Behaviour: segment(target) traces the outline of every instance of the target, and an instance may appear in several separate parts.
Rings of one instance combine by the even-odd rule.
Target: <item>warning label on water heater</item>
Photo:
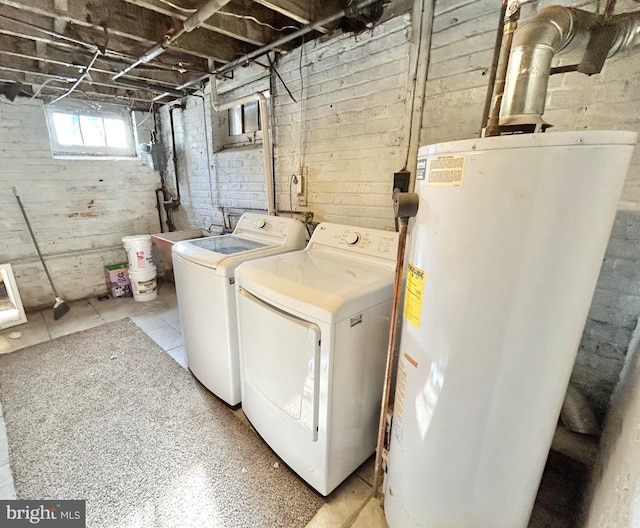
[[[466,161],[466,156],[439,156],[437,157],[431,157],[427,159],[427,184],[433,186],[461,186],[463,181]]]
[[[423,297],[425,278],[425,271],[409,263],[406,284],[404,315],[407,321],[416,328],[419,328]]]

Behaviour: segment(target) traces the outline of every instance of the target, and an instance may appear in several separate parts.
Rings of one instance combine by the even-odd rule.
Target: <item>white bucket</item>
[[[129,274],[134,300],[137,301],[142,302],[154,299],[157,297],[157,288],[156,267],[154,266],[145,270],[135,271],[129,270]]]
[[[122,237],[122,240],[127,256],[129,264],[129,272],[134,271],[140,271],[153,268],[155,272],[154,262],[152,254],[152,244],[150,235],[134,235]]]

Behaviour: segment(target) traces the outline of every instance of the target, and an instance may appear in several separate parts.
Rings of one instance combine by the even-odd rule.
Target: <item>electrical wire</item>
[[[297,26],[289,25],[279,28],[265,22],[263,22],[252,16],[248,15],[242,15],[234,13],[223,11],[219,11],[215,14],[218,14],[237,18],[250,20],[260,25],[268,27],[273,30],[278,32],[282,32],[288,29],[292,29],[296,30],[301,29]]]
[[[287,29],[291,29],[298,30],[300,27],[291,25],[280,28],[274,26],[268,23],[260,21],[255,17],[248,15],[244,15],[223,11],[217,11],[216,14],[234,17],[237,18],[250,20],[260,25],[268,27],[275,31],[281,32]],[[195,13],[199,10],[195,8],[186,8],[179,6],[168,0],[158,0],[161,2],[180,12],[191,14]]]
[[[302,36],[302,42],[300,48],[300,52],[299,63],[298,67],[301,86],[300,89],[300,97],[299,126],[299,146],[298,150],[299,164],[299,170],[302,170],[303,163],[302,148],[302,122],[303,106],[303,102],[304,80],[302,70],[302,62],[304,46],[304,36]]]
[[[32,95],[25,101],[18,102],[6,101],[10,104],[16,105],[27,104],[40,95],[41,92],[46,85],[52,82],[74,82],[76,79],[71,80],[63,78],[51,78],[44,81],[40,86],[36,92]]]
[[[82,75],[78,78],[74,84],[69,90],[58,97],[48,104],[53,104],[70,95],[87,76],[89,75],[90,71],[101,52],[98,49],[95,53],[91,61],[87,67]]]
[[[186,13],[194,13],[198,11],[198,9],[192,8],[185,8],[177,5],[173,3],[168,0],[159,0],[160,2],[170,6],[171,7],[179,11]]]
[[[151,103],[149,109],[146,116],[145,116],[143,120],[138,123],[136,123],[136,127],[139,127],[143,125],[152,113],[154,102],[152,98]]]
[[[297,185],[297,178],[296,174],[292,174],[290,178],[289,185],[289,196],[290,208],[289,206],[290,217],[293,218],[293,213],[292,192],[292,186],[295,182]]]

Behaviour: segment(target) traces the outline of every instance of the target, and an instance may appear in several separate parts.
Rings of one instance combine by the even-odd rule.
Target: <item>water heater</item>
[[[412,223],[391,442],[385,485],[384,507],[389,528],[523,528],[527,526],[581,336],[636,139],[635,132],[585,131],[491,137],[425,146],[419,151],[416,187],[420,200],[418,215]]]

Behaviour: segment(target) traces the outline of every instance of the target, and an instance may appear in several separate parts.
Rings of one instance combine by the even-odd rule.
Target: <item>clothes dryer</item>
[[[397,233],[321,222],[304,250],[243,263],[236,271],[237,300],[242,383],[243,411],[257,431],[276,453],[307,482],[323,495],[327,495],[374,452],[385,367],[398,239]]]

